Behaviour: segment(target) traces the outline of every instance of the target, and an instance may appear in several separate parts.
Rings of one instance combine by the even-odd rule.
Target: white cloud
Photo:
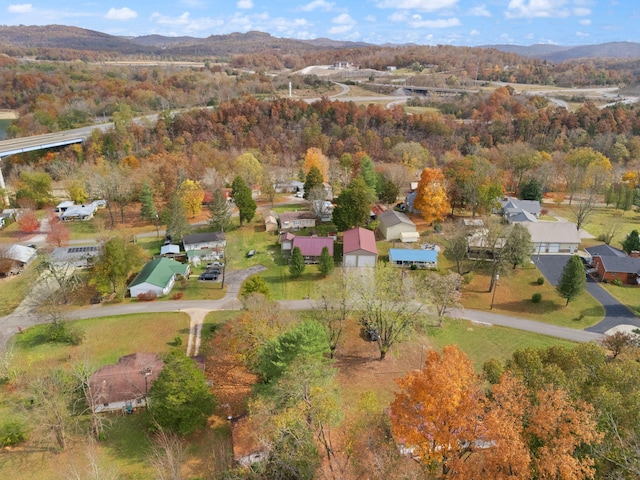
[[[311,11],[315,10],[330,11],[334,9],[336,3],[330,2],[323,0],[313,0],[313,1],[301,7],[300,10],[305,11]]]
[[[407,9],[431,12],[439,10],[452,8],[456,6],[459,0],[380,0],[376,5],[381,8]]]
[[[587,16],[591,14],[591,9],[587,8],[574,8],[573,10],[573,14],[576,16]]]
[[[353,25],[357,22],[348,14],[344,13],[338,16],[333,18],[331,21],[332,23],[342,25]]]
[[[408,22],[411,27],[416,28],[447,28],[451,27],[460,26],[461,24],[460,20],[457,18],[442,19],[432,20],[424,20],[418,15],[414,15],[410,21]]]
[[[367,15],[364,19],[365,21],[372,22],[376,22],[377,20],[378,19],[374,16],[372,15]]]
[[[569,9],[565,8],[566,0],[510,0],[507,11],[505,14],[507,18],[563,18],[570,15]]]
[[[206,17],[202,17],[195,19],[191,18],[190,13],[186,12],[177,17],[174,17],[163,15],[155,11],[150,17],[150,20],[160,25],[167,27],[180,27],[180,34],[190,33],[204,31],[212,29],[214,27],[220,27],[226,23],[221,20],[216,20]]]
[[[206,7],[206,3],[202,0],[181,0],[180,3],[181,4],[187,7],[192,8],[202,8]]]
[[[473,16],[486,17],[490,17],[492,16],[491,12],[487,9],[485,5],[480,5],[473,8],[469,11],[469,14]]]
[[[578,31],[575,34],[576,36],[581,37],[586,37],[590,36],[589,33]]]
[[[330,28],[327,32],[331,35],[339,35],[344,34],[352,30],[353,26],[354,25],[338,25],[340,26],[335,26]]]
[[[480,32],[478,30],[474,29],[469,32],[470,37],[471,36],[479,36],[480,34]]]
[[[389,15],[388,19],[393,22],[402,22],[407,21],[409,17],[408,16],[406,12],[395,12],[390,15]]]
[[[16,4],[12,5],[9,5],[7,9],[9,13],[17,13],[21,14],[33,12],[33,8],[32,4]]]
[[[237,3],[237,8],[242,9],[249,9],[253,8],[254,5],[252,0],[239,0]]]
[[[592,24],[592,21],[589,19],[583,19],[579,20],[579,22],[581,25],[588,26]]]
[[[123,21],[134,19],[138,16],[137,12],[126,7],[118,9],[110,8],[105,17],[110,20],[114,20]]]

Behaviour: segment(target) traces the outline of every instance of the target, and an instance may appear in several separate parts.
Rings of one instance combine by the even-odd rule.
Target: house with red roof
[[[378,253],[375,239],[375,235],[373,231],[361,227],[357,227],[352,229],[345,231],[343,235],[343,265],[347,267],[356,267],[375,266],[378,257]]]
[[[332,237],[298,236],[294,236],[292,244],[292,250],[298,247],[304,257],[305,263],[310,264],[319,263],[319,259],[323,248],[327,247],[331,256],[334,254],[334,241]]]

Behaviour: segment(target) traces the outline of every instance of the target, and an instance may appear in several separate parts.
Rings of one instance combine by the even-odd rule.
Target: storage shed
[[[356,267],[375,266],[378,256],[374,233],[370,230],[359,227],[344,231],[343,238],[343,263],[345,267]]]

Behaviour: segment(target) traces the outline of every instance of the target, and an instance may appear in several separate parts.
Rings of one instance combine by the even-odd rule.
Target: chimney
[[[640,258],[640,251],[634,250],[635,251],[631,251],[629,255],[632,258]]]

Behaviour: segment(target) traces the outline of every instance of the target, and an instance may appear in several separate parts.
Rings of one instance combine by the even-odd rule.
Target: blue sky
[[[311,39],[324,37],[339,40],[362,41],[377,44],[410,42],[427,45],[445,44],[471,46],[504,43],[523,45],[542,43],[565,45],[593,44],[614,41],[640,41],[640,2],[636,0],[350,0],[343,1],[315,0],[173,0],[138,1],[123,0],[119,3],[76,0],[17,3],[3,0],[0,4],[0,25],[36,25],[57,24],[77,26],[115,35],[136,36],[151,34],[203,37],[211,35],[254,30],[265,32],[277,37]]]

